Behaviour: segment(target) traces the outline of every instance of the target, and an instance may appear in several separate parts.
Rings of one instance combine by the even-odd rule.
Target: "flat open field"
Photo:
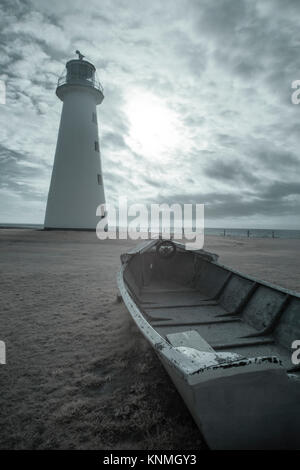
[[[199,431],[182,401],[155,355],[137,330],[123,304],[117,301],[116,273],[120,264],[119,257],[134,241],[114,240],[99,241],[93,232],[47,232],[31,230],[1,229],[0,234],[0,339],[7,343],[7,364],[0,366],[0,448],[29,449],[185,449],[206,448]],[[221,262],[248,274],[300,292],[300,240],[260,239],[233,239],[207,236],[204,249],[218,253]]]

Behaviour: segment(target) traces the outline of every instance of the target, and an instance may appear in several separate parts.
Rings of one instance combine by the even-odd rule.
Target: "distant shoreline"
[[[36,229],[43,229],[44,227],[44,225],[36,224],[0,224],[0,229],[31,229],[29,228]]]
[[[283,239],[300,239],[300,229],[265,229],[225,228],[205,228],[205,235],[216,236],[224,238],[256,238],[254,239],[263,238],[268,238],[272,239],[276,238]],[[43,230],[45,225],[39,224],[0,224],[0,229],[31,230]],[[69,231],[94,231],[92,230],[68,229],[63,229]]]

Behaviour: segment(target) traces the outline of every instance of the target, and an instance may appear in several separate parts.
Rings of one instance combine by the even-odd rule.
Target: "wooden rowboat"
[[[190,411],[209,447],[215,449],[300,449],[300,367],[292,363],[292,343],[300,337],[300,295],[290,291],[242,274],[219,263],[217,255],[203,251],[187,251],[182,243],[154,240],[145,242],[122,256],[122,266],[118,276],[118,286],[123,299],[132,317],[140,330],[155,350]]]

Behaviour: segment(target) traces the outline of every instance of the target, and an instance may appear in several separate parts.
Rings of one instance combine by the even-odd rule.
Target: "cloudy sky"
[[[0,78],[6,83],[6,105],[0,104],[0,222],[43,223],[62,104],[55,95],[56,80],[77,48],[95,65],[104,88],[105,99],[98,109],[101,152],[107,202],[115,203],[119,196],[127,195],[129,202],[205,203],[206,225],[219,227],[300,228],[300,107],[291,103],[291,82],[300,78],[300,0],[88,0],[0,0]]]

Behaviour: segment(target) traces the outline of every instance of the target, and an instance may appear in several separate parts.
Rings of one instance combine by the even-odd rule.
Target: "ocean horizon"
[[[247,228],[228,228],[224,227],[220,228],[214,227],[207,227],[203,230],[205,235],[211,235],[223,237],[253,238],[269,238],[292,239],[300,239],[300,229],[281,229]],[[45,227],[43,224],[8,223],[0,223],[0,229],[26,229],[41,230]]]

